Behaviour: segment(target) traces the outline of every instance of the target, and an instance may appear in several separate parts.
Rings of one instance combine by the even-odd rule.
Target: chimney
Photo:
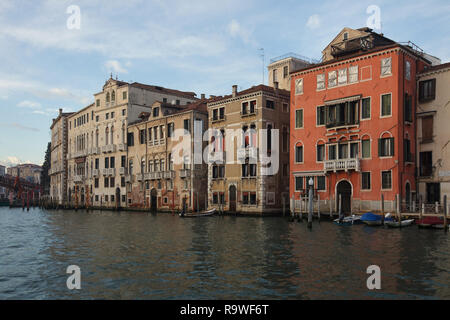
[[[233,85],[232,88],[232,96],[235,97],[236,97],[237,93],[237,85]]]
[[[201,94],[201,99],[205,99],[205,94]]]
[[[280,82],[276,81],[274,83],[274,88],[277,89],[279,88],[279,83]]]

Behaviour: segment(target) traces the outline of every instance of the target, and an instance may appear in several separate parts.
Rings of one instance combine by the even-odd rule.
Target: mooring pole
[[[320,223],[320,194],[318,194],[318,199],[317,203],[318,209],[318,219]]]
[[[329,209],[330,216],[331,221],[333,219],[332,206],[333,199],[334,198],[330,197],[329,202],[329,208],[330,210]]]
[[[339,209],[339,220],[342,220],[342,196],[340,193],[338,197],[339,201],[338,205]]]
[[[400,199],[400,195],[398,193],[396,196],[397,201],[396,199],[397,209],[397,214],[399,225],[400,228],[401,226],[402,217],[401,219]]]
[[[447,216],[447,195],[444,195],[444,231],[446,232],[448,231]]]
[[[312,228],[312,224],[313,208],[313,183],[314,183],[312,178],[311,177],[308,183],[309,185],[309,195],[308,200],[309,204],[308,213],[308,228]]]

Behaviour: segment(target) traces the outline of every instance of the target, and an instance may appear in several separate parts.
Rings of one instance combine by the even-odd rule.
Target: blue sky
[[[92,94],[99,91],[111,72],[121,80],[139,82],[210,95],[230,94],[232,84],[237,84],[242,89],[262,82],[262,61],[259,49],[264,47],[266,66],[270,58],[291,52],[317,59],[321,58],[321,51],[343,27],[359,28],[365,26],[370,15],[366,11],[370,5],[379,6],[381,15],[382,31],[387,37],[400,42],[411,40],[427,52],[440,58],[445,62],[450,61],[450,5],[448,1],[351,1],[247,0],[139,0],[79,1],[49,0],[45,1],[1,0],[0,5],[0,96],[0,162],[7,165],[22,162],[42,163],[46,146],[51,137],[49,127],[59,108],[69,111],[80,109],[93,101]],[[67,29],[67,21],[71,15],[66,12],[71,4],[80,7],[80,29]],[[264,78],[267,84],[267,71]]]

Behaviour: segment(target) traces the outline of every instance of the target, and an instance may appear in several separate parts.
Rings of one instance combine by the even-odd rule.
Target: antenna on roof
[[[265,57],[264,48],[261,48],[257,50],[261,51],[260,56],[262,59],[262,83],[264,86],[265,74]]]

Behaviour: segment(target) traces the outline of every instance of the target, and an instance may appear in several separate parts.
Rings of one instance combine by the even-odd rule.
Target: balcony
[[[140,173],[139,172],[136,176],[136,178],[138,182],[142,182],[144,179],[144,174]]]
[[[324,171],[326,172],[331,171],[335,172],[339,171],[343,171],[347,172],[350,170],[360,171],[360,166],[359,159],[340,159],[342,160],[338,160],[326,161],[324,164]]]
[[[110,145],[102,146],[101,148],[101,152],[104,153],[112,153],[116,151],[116,145],[112,144],[108,144]]]
[[[257,159],[258,153],[258,149],[255,147],[247,147],[245,148],[238,148],[237,151],[237,157],[239,161],[244,161],[246,158]]]
[[[224,114],[222,117],[218,116],[219,117],[212,117],[211,119],[211,123],[215,123],[219,122],[224,121],[226,120],[226,116]]]
[[[150,173],[145,173],[144,176],[144,180],[154,180],[153,176],[154,178],[154,176],[152,172],[148,172]]]
[[[92,172],[93,177],[98,177],[99,175],[99,169],[93,169]]]
[[[257,115],[257,111],[256,108],[253,110],[240,111],[241,118],[242,117],[249,117],[255,115]]]
[[[107,169],[103,169],[102,173],[103,173],[104,176],[115,176],[115,168],[109,168]]]
[[[120,168],[119,169],[119,175],[126,175],[127,173],[127,168],[123,167],[122,167]]]
[[[84,180],[84,176],[80,175],[76,175],[75,177],[74,175],[74,183],[82,183]]]
[[[209,153],[208,158],[208,163],[212,163],[216,162],[225,163],[226,159],[226,152],[224,151],[216,151],[218,152],[213,151]]]
[[[163,172],[156,172],[152,173],[154,174],[154,179],[162,179],[163,177]]]
[[[122,142],[122,144],[118,144],[118,151],[127,151],[127,144],[123,144]]]
[[[173,171],[167,171],[165,172],[164,173],[164,179],[174,179],[175,177],[175,172]]]
[[[181,170],[180,171],[180,178],[189,178],[191,175],[191,170],[189,169],[183,169]]]
[[[133,178],[132,175],[126,175],[125,178],[125,182],[127,183],[131,183],[133,182]]]

